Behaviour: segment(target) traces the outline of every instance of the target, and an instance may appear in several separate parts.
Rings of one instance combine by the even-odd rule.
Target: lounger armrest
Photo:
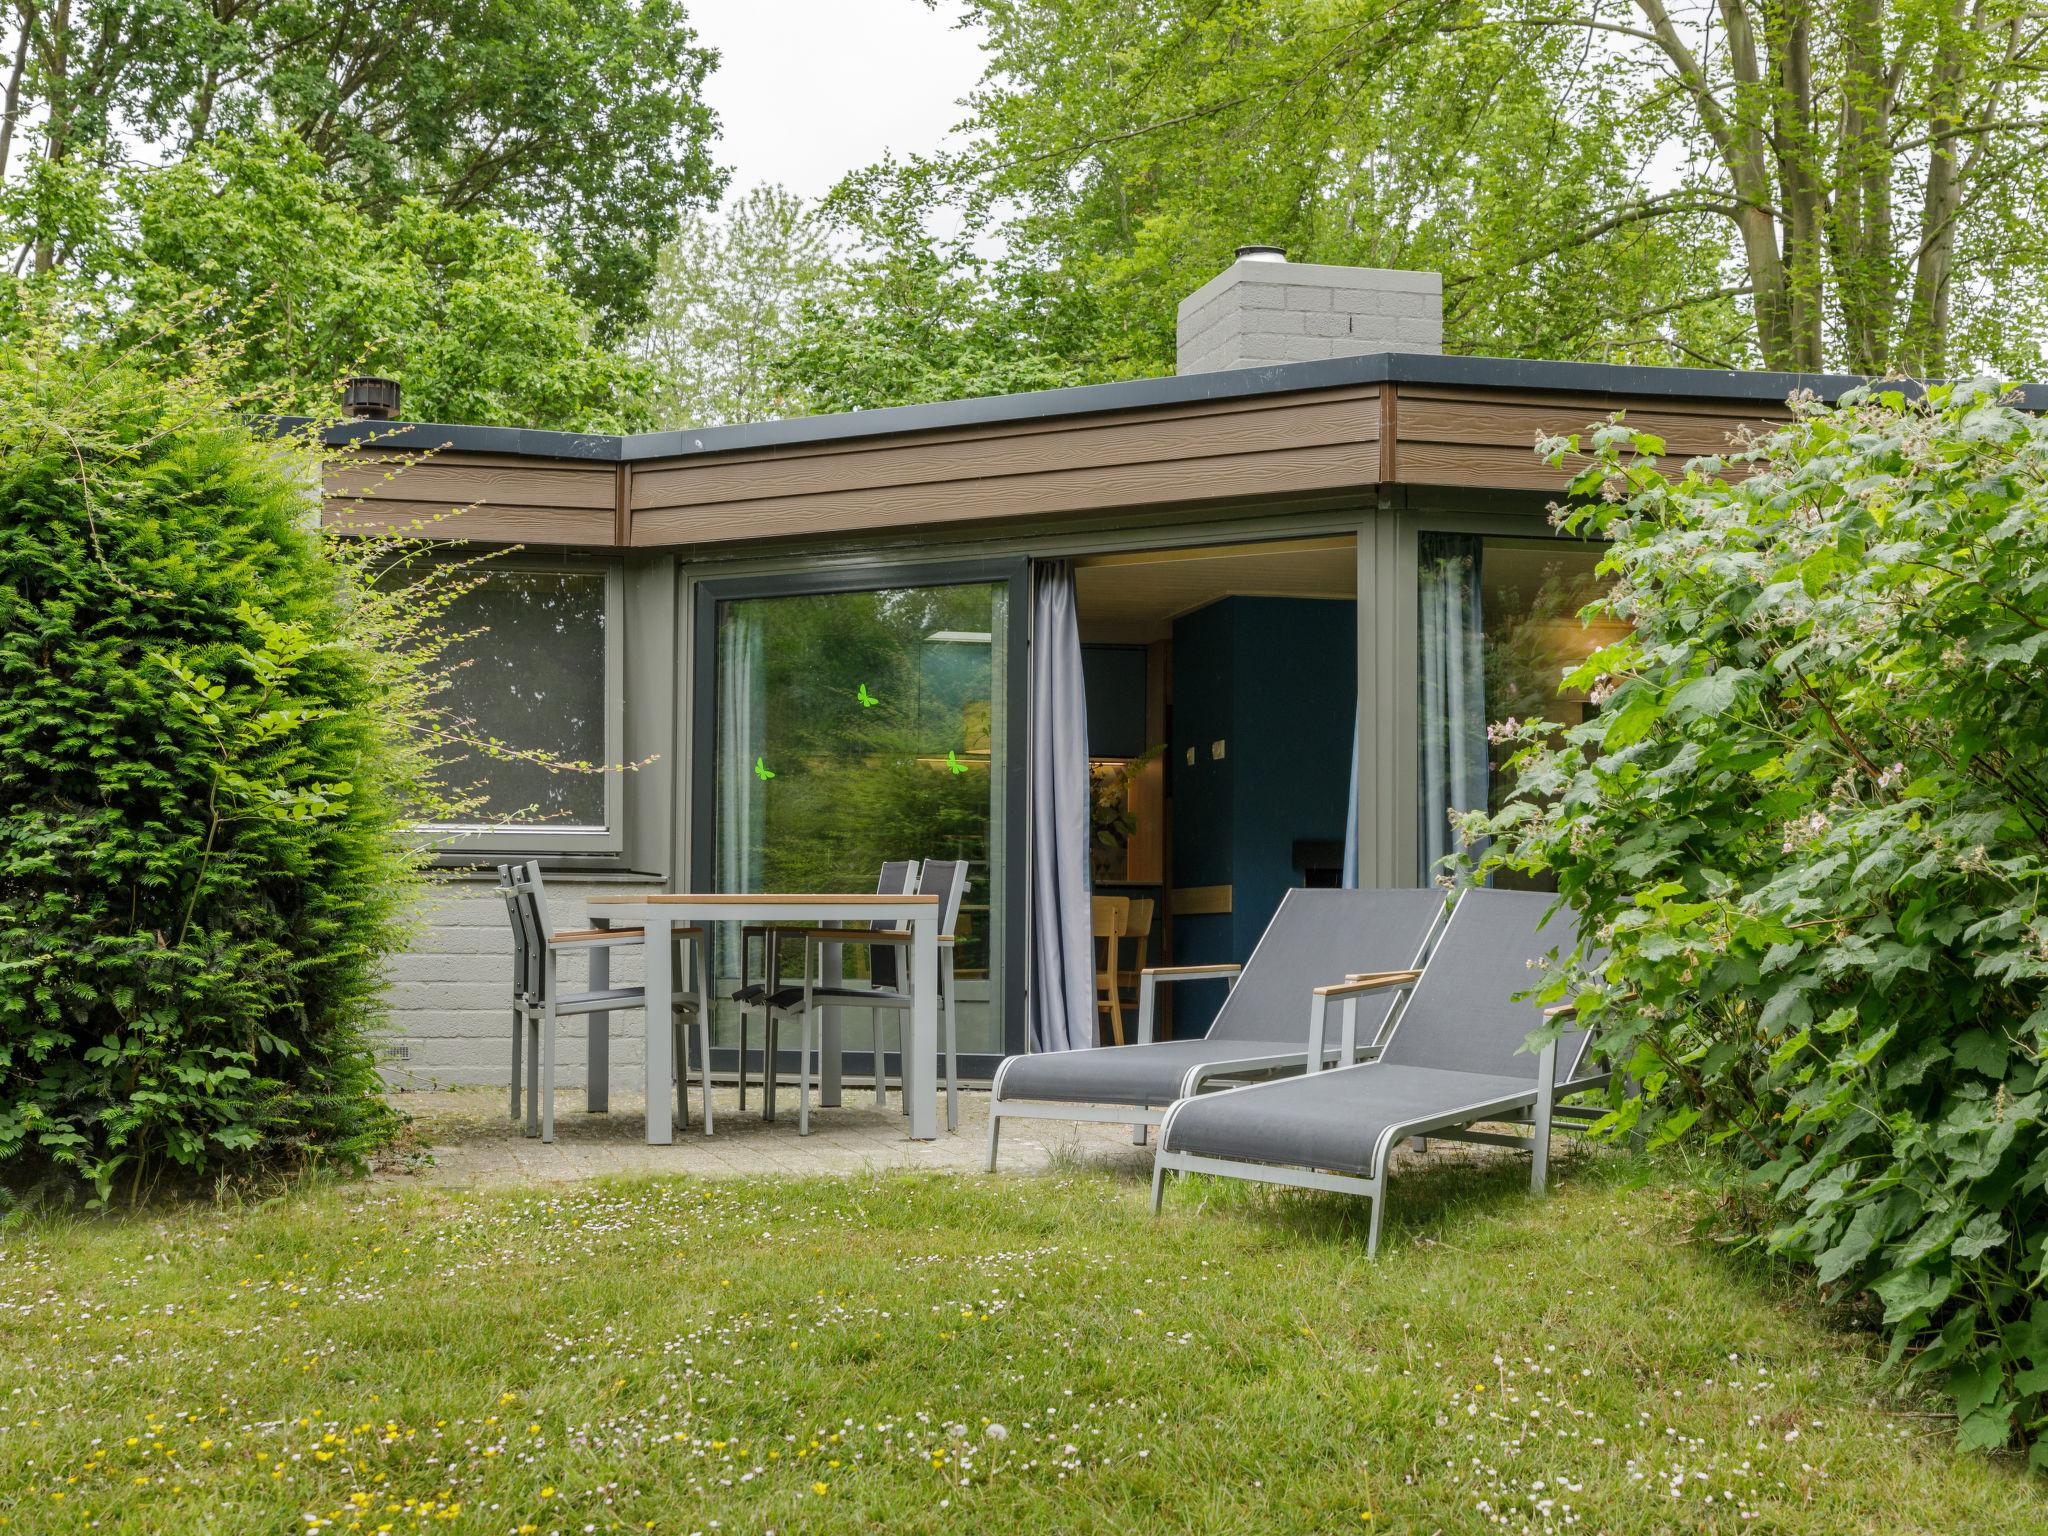
[[[1236,963],[1146,967],[1139,972],[1139,1003],[1137,1044],[1150,1044],[1154,1041],[1158,983],[1163,982],[1233,978],[1242,972],[1242,966]]]
[[[1314,995],[1327,999],[1339,999],[1365,995],[1378,991],[1404,988],[1414,983],[1423,973],[1418,970],[1350,974],[1344,982],[1315,988]]]
[[[1327,1032],[1330,1003],[1334,1001],[1342,1006],[1341,1042],[1339,1065],[1352,1065],[1358,1057],[1357,1026],[1357,1000],[1361,997],[1383,992],[1400,991],[1412,986],[1422,973],[1417,970],[1353,973],[1344,982],[1313,988],[1306,1068],[1310,1074],[1322,1070],[1329,1051]]]

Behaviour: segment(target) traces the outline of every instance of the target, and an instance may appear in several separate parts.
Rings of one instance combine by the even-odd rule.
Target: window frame
[[[418,823],[415,829],[431,837],[434,854],[466,863],[466,853],[519,854],[547,861],[557,857],[623,857],[625,843],[623,771],[613,771],[625,758],[625,567],[622,559],[563,556],[492,556],[485,571],[603,574],[604,652],[604,823],[600,826],[551,827],[541,823]]]
[[[1007,908],[1001,953],[1004,981],[1000,990],[1003,1049],[998,1053],[959,1051],[960,1072],[964,1081],[987,1080],[1005,1057],[1025,1051],[1029,1033],[1028,963],[1029,885],[1028,775],[1030,730],[1028,692],[1031,634],[1031,559],[1023,554],[941,556],[928,560],[873,559],[825,567],[812,560],[740,574],[699,575],[689,581],[687,623],[692,640],[689,664],[678,673],[686,692],[692,746],[684,775],[690,890],[715,891],[717,690],[717,642],[720,606],[729,602],[952,585],[1003,585],[1006,594],[1005,641],[1010,661],[1003,696],[1010,723],[1010,756],[1002,808],[1008,842],[1001,897]],[[855,1031],[842,1052],[845,1072],[858,1077],[872,1073],[872,1052],[855,1048],[865,1031]],[[738,1054],[732,1045],[713,1045],[713,1070],[722,1073],[737,1070]],[[794,1071],[795,1058],[786,1033],[778,1043],[784,1071]]]

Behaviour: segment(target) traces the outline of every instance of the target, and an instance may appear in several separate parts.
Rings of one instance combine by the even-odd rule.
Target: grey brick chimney
[[[1179,303],[1177,331],[1177,371],[1180,375],[1383,352],[1442,353],[1442,280],[1439,273],[1288,262],[1276,247],[1241,246],[1232,265]]]

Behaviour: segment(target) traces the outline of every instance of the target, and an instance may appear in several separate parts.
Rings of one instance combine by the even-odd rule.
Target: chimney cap
[[[1284,248],[1275,245],[1259,244],[1249,244],[1236,247],[1235,258],[1241,260],[1287,263],[1287,258]]]
[[[358,376],[345,379],[343,390],[343,411],[346,416],[356,419],[377,420],[390,420],[398,415],[401,391],[399,381],[391,378],[371,376]]]

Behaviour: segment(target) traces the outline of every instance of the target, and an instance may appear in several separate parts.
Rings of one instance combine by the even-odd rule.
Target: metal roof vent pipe
[[[1288,258],[1283,248],[1271,245],[1250,244],[1237,247],[1234,254],[1238,261],[1255,261],[1285,264]]]
[[[358,376],[344,380],[343,411],[347,417],[359,420],[390,420],[398,417],[401,394],[399,380],[384,377]]]

